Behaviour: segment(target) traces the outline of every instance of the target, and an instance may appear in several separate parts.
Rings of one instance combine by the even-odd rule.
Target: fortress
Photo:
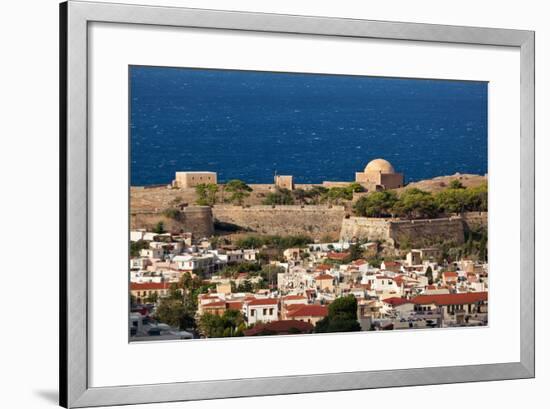
[[[355,177],[355,182],[360,184],[368,191],[399,188],[404,186],[404,177],[403,173],[396,173],[394,168],[391,163],[384,159],[373,159],[368,163],[362,172],[356,172]],[[217,173],[208,171],[184,171],[175,173],[175,178],[171,183],[171,187],[185,189],[193,188],[200,184],[217,184]],[[296,186],[292,175],[275,175],[274,180],[274,187],[283,189],[294,190]],[[325,181],[321,184],[326,187],[345,186],[349,185],[353,181]]]
[[[424,247],[445,241],[463,244],[466,230],[480,226],[487,226],[487,212],[466,213],[462,215],[444,218],[420,220],[406,220],[383,218],[349,217],[343,206],[312,205],[308,206],[265,206],[261,205],[248,207],[229,205],[216,205],[211,208],[207,206],[192,206],[184,208],[182,220],[175,220],[167,217],[161,212],[136,212],[131,214],[131,229],[142,228],[152,229],[161,220],[168,231],[189,231],[196,240],[213,235],[215,222],[230,225],[248,234],[271,235],[308,235],[317,240],[329,237],[334,240],[350,241],[363,240],[379,240],[387,244],[398,248],[404,245],[416,247]]]
[[[190,206],[182,209],[178,219],[169,217],[160,211],[150,210],[131,211],[130,216],[130,230],[141,229],[153,230],[158,223],[162,222],[165,230],[176,232],[183,231],[192,233],[194,238],[199,239],[205,237],[211,237],[214,233],[214,220],[212,214],[212,209],[208,206]]]
[[[355,180],[362,185],[368,190],[391,189],[403,187],[404,183],[404,175],[401,173],[396,173],[391,163],[383,159],[375,159],[368,163],[363,172],[357,172]]]
[[[195,187],[203,182],[217,184],[216,172],[177,172],[175,178],[170,187],[131,187],[131,200],[130,224],[132,229],[139,228],[152,229],[161,221],[167,231],[191,231],[195,240],[212,236],[216,226],[229,226],[236,231],[252,234],[269,235],[308,235],[317,241],[329,237],[333,240],[353,241],[358,240],[379,240],[397,248],[404,245],[418,247],[428,246],[438,242],[446,241],[463,244],[465,230],[487,224],[487,213],[467,213],[460,216],[423,220],[403,220],[399,219],[354,217],[350,215],[349,203],[345,206],[323,205],[260,205],[262,196],[276,188],[294,189],[298,188],[307,189],[316,185],[296,185],[291,175],[275,175],[274,184],[252,185],[253,195],[245,205],[216,204],[212,207],[187,205],[196,201]],[[355,181],[369,191],[400,188],[404,186],[404,174],[396,172],[392,164],[383,159],[375,159],[368,163],[364,171],[355,173]],[[171,217],[163,211],[173,206],[176,198],[183,202],[176,217]],[[336,182],[324,181],[323,187],[348,186],[351,182]]]

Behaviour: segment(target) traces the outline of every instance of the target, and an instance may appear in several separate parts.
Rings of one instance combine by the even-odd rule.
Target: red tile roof
[[[471,304],[483,301],[487,301],[488,297],[488,292],[473,292],[471,293],[447,294],[421,295],[417,296],[410,300],[415,304],[433,304],[441,306],[444,305],[454,305]]]
[[[405,280],[406,279],[402,276],[396,276],[395,278],[394,276],[394,281],[400,286]]]
[[[218,299],[218,296],[207,294],[200,294],[199,293],[198,298],[202,300],[211,299]]]
[[[393,306],[397,306],[408,303],[411,303],[411,300],[405,298],[397,297],[391,297],[383,300],[383,302],[384,302]]]
[[[268,298],[266,299],[256,299],[248,301],[247,304],[250,306],[255,306],[270,305],[274,305],[278,304],[278,299]]]
[[[350,254],[349,252],[343,252],[339,253],[335,252],[330,252],[327,254],[327,258],[329,259],[336,260],[343,260],[347,258]]]
[[[289,317],[304,317],[308,316],[315,317],[324,317],[328,315],[328,307],[320,305],[315,305],[308,304],[304,305],[300,305],[300,308],[294,308],[286,315]]]
[[[284,297],[283,298],[284,301],[299,300],[304,300],[308,299],[304,296],[300,295],[288,295]]]
[[[401,264],[400,262],[392,261],[384,261],[384,264],[386,267],[391,266],[389,267],[394,267],[401,266]]]
[[[302,307],[302,306],[306,304],[302,304],[296,303],[298,304],[293,304],[285,305],[285,309],[288,311],[295,310]]]
[[[316,266],[315,270],[318,271],[327,271],[331,269],[332,267],[331,265],[327,264],[320,264]]]
[[[243,303],[238,301],[230,301],[228,302],[227,303],[226,308],[232,310],[236,310],[241,311],[243,306]]]
[[[451,272],[450,271],[446,272],[442,272],[443,276],[451,278],[455,278],[459,275],[455,272]]]
[[[130,282],[130,288],[132,291],[139,290],[154,290],[169,289],[171,284],[166,282],[162,283],[155,283],[151,282],[145,283],[136,283],[132,282],[131,284]]]
[[[294,320],[281,320],[277,321],[273,321],[265,324],[259,324],[248,330],[244,331],[244,336],[252,336],[261,335],[264,331],[270,333],[274,333],[278,335],[282,335],[294,333],[312,333],[314,326],[311,324],[306,322]]]
[[[214,302],[208,303],[203,305],[202,307],[203,309],[208,308],[218,308],[222,307],[226,308],[226,302],[224,301],[216,301]]]
[[[334,277],[328,274],[321,274],[317,276],[316,275],[315,280],[330,280],[334,279]]]

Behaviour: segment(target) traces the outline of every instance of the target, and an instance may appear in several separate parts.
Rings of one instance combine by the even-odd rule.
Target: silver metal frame
[[[60,5],[60,88],[61,156],[60,295],[61,322],[60,327],[60,405],[67,407],[80,407],[286,394],[434,384],[527,378],[535,377],[534,318],[534,243],[535,237],[534,186],[534,32],[530,31],[330,18],[236,12],[70,1]],[[405,40],[518,47],[521,55],[521,217],[521,286],[520,361],[494,364],[326,374],[213,381],[90,388],[88,382],[87,305],[88,279],[87,222],[88,218],[87,69],[88,38],[87,27],[89,22],[103,22],[219,29],[345,37]]]

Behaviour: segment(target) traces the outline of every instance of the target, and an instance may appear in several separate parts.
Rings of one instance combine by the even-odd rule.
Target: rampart
[[[487,212],[475,213],[471,212],[458,216],[443,218],[420,220],[409,220],[355,217],[343,218],[340,239],[345,241],[364,240],[379,240],[395,246],[420,247],[428,246],[445,241],[461,244],[464,242],[464,230],[487,226]]]
[[[319,239],[330,236],[336,239],[339,235],[343,219],[345,215],[345,210],[343,206],[314,205],[301,206],[297,205],[271,206],[265,205],[246,206],[222,205],[214,205],[213,210],[213,215],[216,221],[234,225],[244,230],[261,234],[284,235],[291,235],[306,234],[315,239]]]
[[[483,227],[488,227],[488,212],[467,212],[461,215],[464,221],[466,228],[474,230]]]
[[[213,220],[211,207],[206,206],[190,206],[183,209],[180,213],[177,218],[167,216],[164,212],[152,211],[138,211],[130,213],[130,223],[131,229],[144,228],[150,230],[154,229],[160,221],[162,222],[166,231],[175,232],[191,232],[194,239],[199,239],[205,237],[210,237],[213,233]]]
[[[367,240],[375,241],[377,240],[389,242],[391,241],[390,230],[390,219],[378,218],[356,217],[349,217],[342,220],[340,236],[340,239],[344,241]]]
[[[460,217],[445,218],[418,220],[394,221],[390,222],[390,236],[396,247],[427,247],[439,243],[446,242],[444,241],[460,244],[464,243],[464,220]]]

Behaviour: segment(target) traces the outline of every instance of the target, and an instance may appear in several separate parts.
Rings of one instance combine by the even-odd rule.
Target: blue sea
[[[220,182],[239,178],[248,183],[272,183],[274,173],[294,175],[296,183],[318,183],[325,180],[350,181],[371,159],[382,158],[389,160],[398,172],[404,172],[406,182],[459,173],[487,174],[487,83],[479,82],[385,78],[358,76],[262,72],[131,66],[130,71],[130,107],[131,185],[170,183],[176,171],[216,171]]]

